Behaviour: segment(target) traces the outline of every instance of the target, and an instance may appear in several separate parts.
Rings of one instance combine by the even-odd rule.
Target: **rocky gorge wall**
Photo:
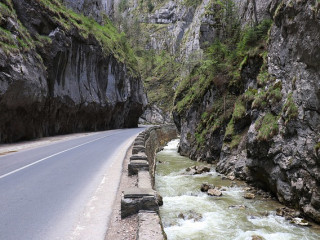
[[[81,13],[85,15],[85,16],[89,16],[93,18],[100,23],[103,22],[103,14],[105,14],[110,17],[112,17],[114,12],[114,0],[62,0],[63,3],[68,7],[79,13]]]
[[[1,9],[0,88],[0,142],[9,142],[51,135],[82,131],[92,131],[126,127],[135,127],[147,101],[142,83],[138,74],[134,67],[135,59],[130,50],[117,31],[107,19],[100,25],[93,20],[77,14],[65,8],[60,2],[56,1],[11,0],[7,0],[0,4]]]
[[[149,1],[135,0],[114,1],[114,20],[119,23],[119,27],[128,33],[128,35],[141,58],[147,60],[139,63],[141,67],[142,75],[148,93],[149,105],[141,120],[142,123],[147,122],[155,124],[162,124],[172,122],[172,118],[171,111],[173,103],[174,93],[182,75],[187,75],[194,65],[198,64],[203,54],[203,47],[211,43],[217,33],[214,28],[214,20],[211,14],[211,1],[161,0]]]
[[[320,164],[320,110],[319,48],[320,26],[320,3],[316,1],[258,1],[234,1],[242,28],[246,29],[245,24],[252,26],[262,23],[264,19],[271,19],[272,23],[266,39],[259,44],[252,44],[239,63],[236,88],[230,82],[230,78],[221,84],[216,78],[204,87],[195,100],[191,99],[188,104],[182,105],[187,96],[184,91],[176,95],[174,115],[175,122],[181,133],[180,153],[198,161],[216,162],[218,171],[227,175],[234,175],[239,178],[252,182],[272,192],[279,201],[300,210],[302,214],[320,223],[320,174],[319,170]]]

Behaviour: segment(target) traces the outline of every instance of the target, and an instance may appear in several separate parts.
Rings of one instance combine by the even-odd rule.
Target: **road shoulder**
[[[105,240],[135,240],[136,238],[138,227],[138,216],[137,214],[127,218],[121,220],[121,202],[122,190],[130,188],[137,187],[138,181],[137,175],[132,176],[128,177],[128,162],[129,164],[132,149],[132,145],[128,150],[126,154],[125,160],[123,162],[122,175],[115,202],[114,201],[113,209],[109,224],[109,227],[106,234]]]

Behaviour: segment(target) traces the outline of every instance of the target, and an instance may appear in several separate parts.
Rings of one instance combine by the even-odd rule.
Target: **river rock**
[[[228,178],[227,179],[231,180],[232,181],[236,180],[235,179],[235,176],[231,175],[226,177]]]
[[[264,238],[258,235],[252,235],[251,238],[251,240],[264,240]]]
[[[192,210],[189,211],[185,213],[180,213],[178,216],[178,218],[186,220],[195,219],[193,220],[197,221],[201,220],[203,216],[201,216],[203,215]]]
[[[309,222],[301,218],[293,218],[291,221],[291,223],[293,223],[300,226],[306,226],[304,227],[308,226],[311,226]]]
[[[215,188],[216,189],[209,189],[207,193],[209,194],[207,195],[214,196],[218,196],[216,197],[222,196],[222,192],[219,190]]]
[[[230,204],[229,209],[234,209],[245,210],[247,207],[244,205],[231,205]]]
[[[276,211],[276,215],[284,217],[288,220],[293,220],[291,219],[296,218],[300,216],[301,214],[300,212],[293,209],[291,209],[287,207],[280,207],[282,208],[277,208]]]
[[[254,199],[255,198],[255,194],[251,193],[245,193],[244,198],[247,199]]]
[[[203,183],[201,186],[201,192],[208,192],[209,189],[214,189],[215,187],[216,186],[207,183]]]
[[[202,174],[208,172],[210,172],[211,169],[210,166],[191,166],[193,167],[189,167],[185,170],[188,175],[195,175]]]

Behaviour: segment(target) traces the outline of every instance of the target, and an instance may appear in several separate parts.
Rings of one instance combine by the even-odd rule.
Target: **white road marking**
[[[108,165],[107,169],[101,181],[94,194],[86,205],[84,210],[78,221],[76,226],[68,239],[71,240],[104,240],[107,230],[109,226],[110,217],[112,213],[114,201],[115,201],[118,188],[121,180],[122,170],[123,161],[127,153],[127,152],[137,135],[136,135],[123,142],[109,158],[112,161],[107,163]]]
[[[85,145],[99,140],[104,138],[118,134],[120,133],[115,133],[113,134],[112,134],[95,139],[82,144],[76,146],[65,150],[54,154],[47,157],[41,159],[37,161],[20,168],[17,169],[6,174],[0,176],[0,179],[4,178],[8,176],[18,172],[32,166],[44,161],[50,158],[58,155],[63,153],[80,147]]]

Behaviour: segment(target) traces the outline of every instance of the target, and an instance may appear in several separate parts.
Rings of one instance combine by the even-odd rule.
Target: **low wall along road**
[[[156,153],[168,142],[177,137],[177,131],[175,125],[165,125],[161,126],[152,127],[139,134],[135,140],[130,159],[130,163],[128,165],[128,175],[138,175],[138,186],[134,188],[130,188],[123,191],[121,202],[121,217],[124,218],[138,213],[138,219],[139,223],[138,228],[137,239],[142,240],[150,240],[151,237],[154,240],[159,240],[166,239],[166,236],[163,230],[159,215],[159,208],[162,204],[162,198],[154,189],[154,185],[155,169],[156,165],[155,158]]]

